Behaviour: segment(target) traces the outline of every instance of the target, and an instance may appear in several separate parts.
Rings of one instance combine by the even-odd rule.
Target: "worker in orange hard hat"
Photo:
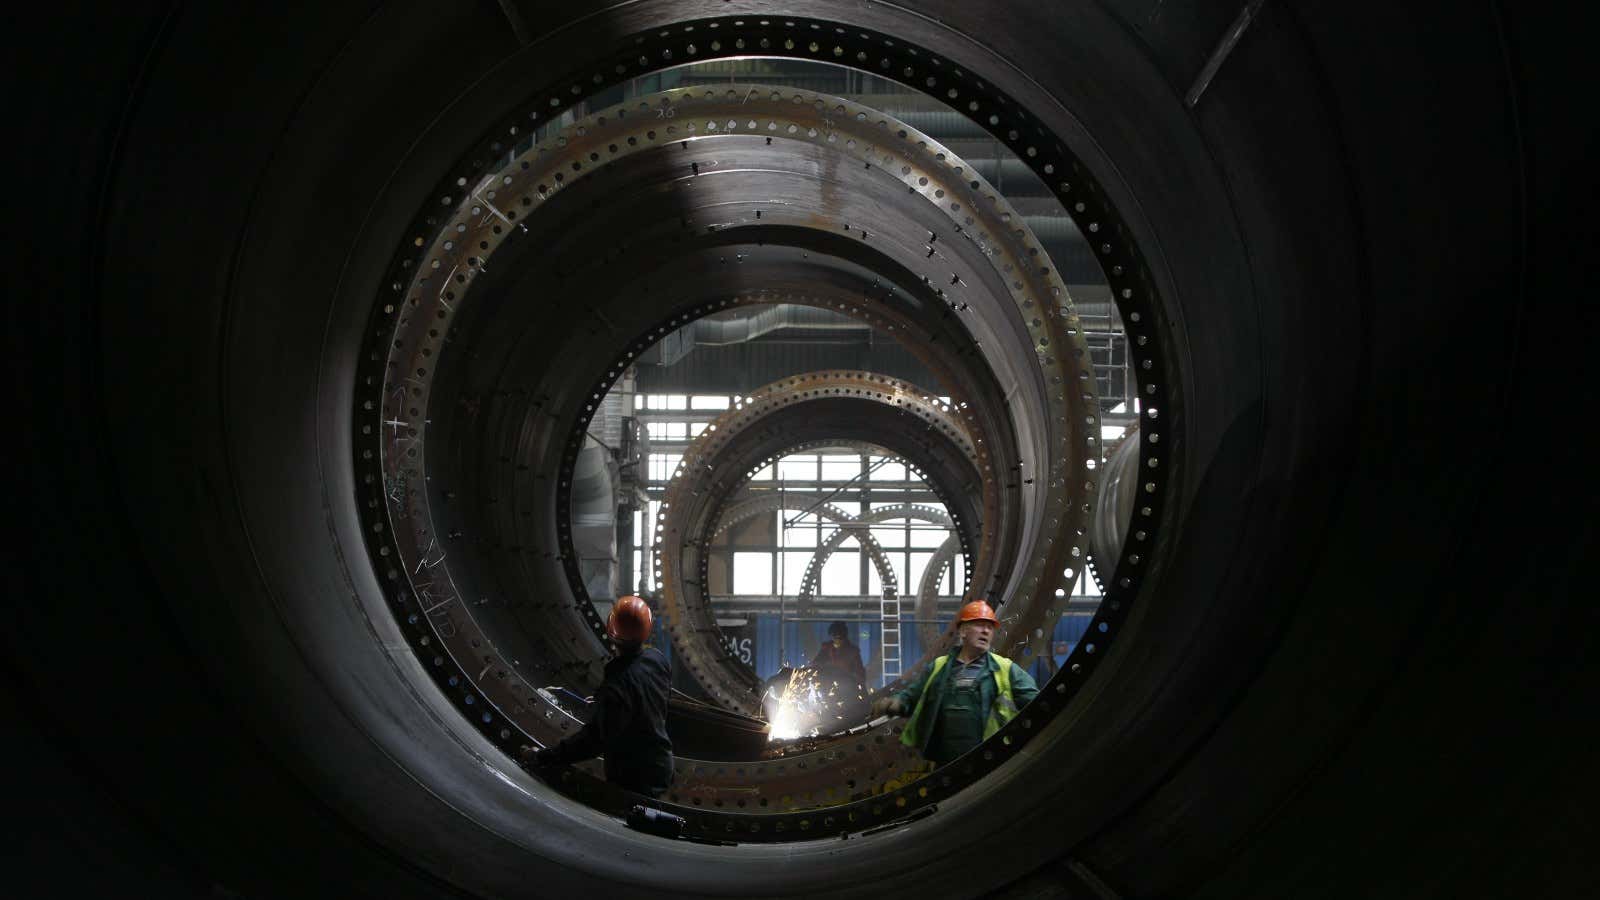
[[[596,690],[587,723],[579,731],[550,748],[522,747],[521,761],[531,766],[546,766],[577,762],[603,754],[607,780],[624,788],[654,798],[665,792],[671,783],[673,768],[672,744],[665,726],[671,679],[670,663],[658,649],[643,646],[653,627],[653,615],[647,603],[637,596],[624,596],[615,603],[607,620],[607,631],[615,650],[615,657],[606,663],[604,679]]]
[[[989,649],[998,623],[992,606],[976,598],[963,606],[957,616],[958,646],[934,660],[900,692],[878,699],[873,706],[874,714],[909,715],[910,721],[901,733],[901,741],[935,763],[947,763],[978,746],[1018,713],[1018,709],[1038,694],[1038,686],[1023,668]]]

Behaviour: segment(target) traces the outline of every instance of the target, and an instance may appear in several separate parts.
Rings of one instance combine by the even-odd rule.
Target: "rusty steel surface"
[[[556,420],[575,414],[559,485],[519,475],[511,507],[478,506],[522,531],[544,526],[515,510],[554,499],[561,546],[568,544],[565,490],[580,433],[610,381],[637,349],[698,315],[754,302],[809,302],[861,318],[898,337],[927,362],[954,405],[927,411],[926,423],[948,416],[967,424],[943,433],[980,474],[974,480],[972,584],[1003,608],[998,648],[1026,665],[1045,626],[1062,613],[1086,552],[1087,520],[1094,501],[1098,411],[1084,338],[1065,287],[1019,215],[955,155],[901,122],[849,101],[803,91],[738,85],[664,92],[584,116],[569,125],[526,134],[513,127],[500,165],[457,183],[438,198],[448,215],[431,237],[419,234],[378,320],[393,324],[383,389],[359,437],[375,441],[389,528],[376,555],[389,581],[410,588],[394,601],[405,625],[429,631],[417,640],[434,667],[460,666],[464,673],[444,678],[497,742],[559,740],[576,722],[541,696],[541,682],[593,684],[601,661],[598,618],[575,581],[576,603],[535,603],[532,610],[554,626],[515,639],[526,662],[496,648],[511,635],[489,599],[469,602],[461,586],[515,578],[539,580],[554,562],[571,569],[570,554],[546,562],[506,546],[469,546],[453,555],[441,541],[438,504],[450,496],[424,487],[426,418],[446,332],[469,307],[502,247],[547,230],[538,214],[574,190],[615,192],[626,183],[593,178],[613,166],[641,185],[636,202],[648,205],[664,189],[699,198],[707,219],[649,223],[637,236],[800,231],[835,255],[840,239],[901,269],[906,292],[927,294],[886,303],[870,290],[852,302],[810,286],[682,295],[679,315],[639,329],[641,340],[603,372],[589,396],[570,382],[530,405]],[[916,765],[894,740],[892,724],[869,733],[783,747],[778,758],[727,765],[681,761],[675,797],[703,808],[786,810],[855,803],[902,784],[893,777]],[[923,347],[935,314],[969,332],[968,346]],[[683,630],[691,667],[714,660],[704,627]],[[987,770],[986,760],[940,777],[940,794]],[[571,772],[563,786],[596,803],[600,788]],[[764,184],[763,201],[717,199],[725,189],[750,197],[746,184]],[[893,388],[907,409],[929,400],[927,390]],[[614,265],[593,270],[622,289],[628,270]],[[988,378],[1000,403],[966,400]],[[750,704],[726,690],[718,701],[749,713]],[[555,448],[541,424],[527,447]],[[473,561],[500,554],[499,577]],[[487,410],[513,428],[515,406]],[[781,839],[782,820],[769,831],[753,826],[763,840]],[[845,775],[846,770],[875,772],[866,784]],[[660,255],[653,264],[665,273],[677,263]],[[889,203],[907,208],[900,217],[884,217]],[[614,329],[613,319],[596,308],[596,320]],[[471,404],[449,416],[477,415]],[[627,256],[622,248],[594,263]]]

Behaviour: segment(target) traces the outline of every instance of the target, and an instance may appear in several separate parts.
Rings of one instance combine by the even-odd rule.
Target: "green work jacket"
[[[929,743],[938,731],[939,720],[958,649],[929,663],[916,679],[894,695],[902,705],[911,710],[910,720],[900,735],[902,742],[937,762],[947,762],[946,753],[935,752],[930,755]],[[985,724],[983,737],[989,737],[1022,706],[1033,699],[1038,693],[1037,685],[1028,673],[1009,659],[990,652],[985,658],[985,673],[978,681],[982,720]],[[996,676],[1002,665],[1006,666],[1010,690],[1009,702],[996,703],[999,693]],[[931,748],[936,751],[952,748]]]

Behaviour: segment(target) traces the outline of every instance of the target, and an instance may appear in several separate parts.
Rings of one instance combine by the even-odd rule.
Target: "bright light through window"
[[[783,593],[790,597],[796,596],[800,593],[804,575],[807,567],[812,559],[813,554],[810,550],[801,552],[785,552],[781,556]]]
[[[859,553],[852,549],[842,549],[833,553],[823,567],[820,593],[824,595],[853,595],[861,593],[859,566]]]
[[[912,595],[920,588],[921,580],[930,560],[934,554],[930,552],[914,552],[909,555],[909,577],[905,583],[905,592]]]
[[[733,556],[733,592],[737,594],[758,595],[772,595],[772,557],[769,553],[749,552],[735,552]]]
[[[874,481],[904,481],[907,477],[906,469],[903,463],[898,461],[883,462],[884,457],[873,457],[872,464],[883,463],[873,470],[869,478]]]
[[[817,456],[809,454],[796,454],[781,459],[778,464],[778,478],[788,480],[816,480],[818,469]]]
[[[817,542],[817,531],[814,525],[797,525],[783,529],[783,545],[790,547],[815,547]],[[784,514],[780,513],[780,517]]]
[[[861,471],[861,464],[859,456],[848,456],[826,455],[821,457],[821,480],[828,481],[845,481],[858,477]]]
[[[649,461],[649,480],[653,482],[664,482],[671,479],[682,457],[682,454],[651,454]]]

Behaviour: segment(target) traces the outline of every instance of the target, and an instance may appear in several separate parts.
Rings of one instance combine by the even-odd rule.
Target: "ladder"
[[[885,590],[881,599],[881,665],[882,683],[887,684],[899,678],[901,674],[901,645],[900,622],[901,609],[900,600],[896,592],[891,588]]]

